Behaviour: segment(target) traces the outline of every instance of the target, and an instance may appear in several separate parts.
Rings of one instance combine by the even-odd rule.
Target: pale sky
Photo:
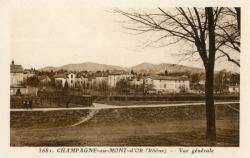
[[[27,0],[25,1],[16,1],[12,8],[11,29],[11,57],[17,64],[21,64],[26,68],[34,67],[39,68],[47,66],[59,66],[72,63],[95,62],[105,64],[115,65],[127,67],[133,66],[144,62],[148,62],[156,64],[165,63],[178,63],[180,57],[171,55],[183,51],[181,45],[173,45],[169,47],[159,48],[141,48],[142,44],[150,35],[143,35],[137,36],[128,34],[126,29],[122,28],[122,24],[118,22],[122,17],[107,11],[112,8],[116,8],[118,6],[108,6],[101,4],[87,3],[87,1],[81,1],[77,0],[73,1],[59,0],[48,1],[44,0],[37,0],[35,1]],[[201,62],[184,62],[179,63],[183,65],[201,67]],[[221,64],[220,69],[225,68],[225,64]],[[229,69],[237,69],[237,67],[233,67]]]

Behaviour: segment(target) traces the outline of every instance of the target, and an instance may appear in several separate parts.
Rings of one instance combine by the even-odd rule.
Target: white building
[[[73,73],[69,73],[68,75],[67,73],[67,79],[66,79],[70,88],[71,88],[75,87],[76,77],[77,76]]]
[[[75,86],[77,87],[86,88],[88,83],[88,78],[83,76],[77,76],[75,79]]]
[[[11,80],[10,85],[12,86],[19,85],[23,83],[24,79],[23,69],[21,65],[15,65],[13,60],[12,63],[10,66],[10,70],[11,76],[10,75]]]
[[[97,77],[96,78],[96,84],[98,85],[104,82],[108,82],[108,75],[107,77],[101,76]]]
[[[190,89],[190,82],[187,77],[181,76],[183,77],[166,76],[156,76],[152,77],[149,77],[153,80],[151,81],[148,79],[147,83],[148,82],[152,82],[152,89],[156,91],[156,93],[178,93],[182,91],[189,91]]]
[[[109,87],[113,88],[116,87],[117,82],[121,80],[122,79],[127,79],[125,80],[130,79],[134,76],[130,74],[113,73],[112,73],[108,75],[108,83]]]
[[[140,77],[132,77],[132,79],[130,81],[130,85],[134,86],[138,86],[143,85],[144,81],[144,78]]]
[[[24,79],[24,73],[22,65],[16,65],[13,60],[12,63],[10,66],[10,75],[11,73],[10,80],[10,95],[37,95],[38,88],[34,87],[30,87],[26,86],[23,85]]]
[[[240,91],[240,89],[239,85],[229,85],[228,88],[229,93],[239,93]]]
[[[21,65],[16,65],[13,60],[10,66],[10,95],[16,95],[27,94],[27,87],[26,87],[21,84],[24,82],[24,78],[23,69]]]
[[[107,74],[102,73],[100,74],[95,75],[95,81],[97,86],[102,84],[103,83],[108,83],[108,74]]]
[[[65,87],[66,81],[67,83],[69,88],[73,88],[75,87],[76,79],[76,75],[73,73],[66,73],[62,74],[58,74],[54,76],[56,85],[58,86],[59,85],[63,87]]]

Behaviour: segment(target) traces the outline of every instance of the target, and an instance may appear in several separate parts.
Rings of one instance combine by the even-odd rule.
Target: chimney
[[[14,65],[14,60],[12,60],[12,65]]]

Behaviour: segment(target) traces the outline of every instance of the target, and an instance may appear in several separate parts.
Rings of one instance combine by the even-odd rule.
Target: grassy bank
[[[24,112],[11,112],[11,146],[205,146],[205,106],[185,106],[183,107],[172,107],[150,108],[122,109],[110,109],[100,110],[89,120],[77,126],[74,127],[70,126],[88,115],[90,110],[70,111]],[[239,146],[239,113],[226,106],[216,106],[216,118],[218,141],[217,146]],[[234,107],[239,108],[239,106]]]

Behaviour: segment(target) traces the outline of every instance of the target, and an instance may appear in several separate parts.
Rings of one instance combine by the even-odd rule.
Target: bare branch
[[[186,41],[195,46],[203,62],[206,65],[210,57],[207,49],[208,45],[207,41],[208,37],[208,16],[205,12],[205,8],[199,9],[195,8],[194,7],[192,11],[189,7],[185,9],[180,7],[176,8],[175,12],[166,11],[158,6],[158,10],[161,12],[152,13],[140,11],[127,12],[116,9],[115,12],[127,17],[130,22],[128,26],[124,26],[125,29],[130,30],[136,32],[135,35],[147,33],[155,33],[155,36],[145,43],[145,47],[156,47],[154,48],[165,47],[177,43],[181,41]],[[238,31],[238,27],[233,21],[227,20],[229,18],[223,18],[226,16],[236,17],[236,12],[232,9],[217,7],[218,8],[212,9],[213,25],[216,34],[215,35],[216,46],[215,50],[233,49],[240,53],[240,32]],[[173,39],[172,42],[168,40]]]
[[[238,66],[240,67],[240,65],[239,61],[237,61],[231,58],[229,54],[224,51],[225,50],[218,49],[218,51],[219,51],[225,55],[227,57],[228,61],[232,62]]]

